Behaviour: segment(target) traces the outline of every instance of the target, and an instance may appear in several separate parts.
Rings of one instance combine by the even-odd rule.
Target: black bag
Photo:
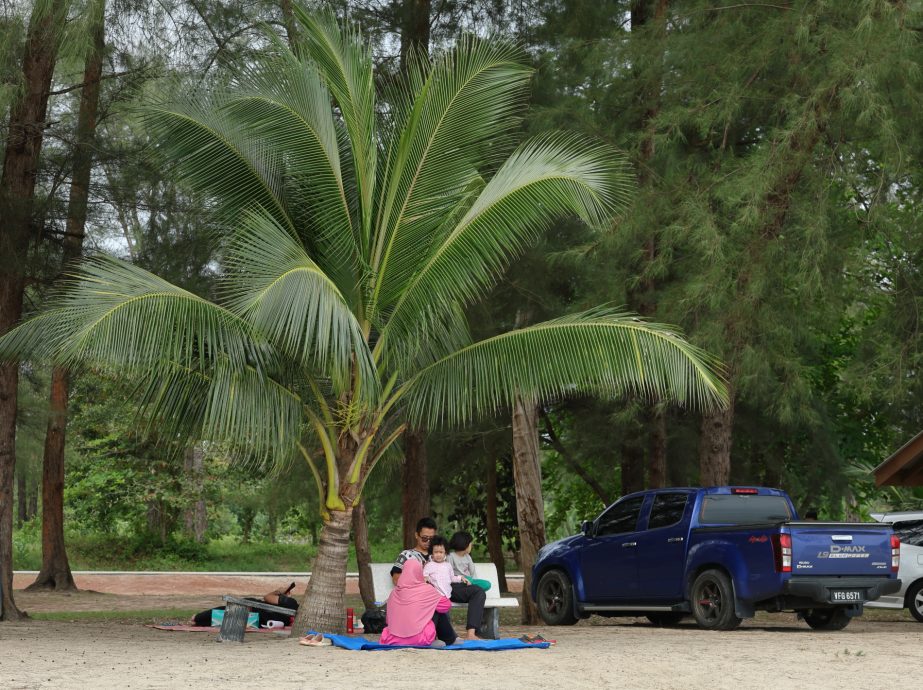
[[[366,609],[361,617],[364,633],[379,634],[383,631],[386,625],[386,620],[385,611],[381,609]]]

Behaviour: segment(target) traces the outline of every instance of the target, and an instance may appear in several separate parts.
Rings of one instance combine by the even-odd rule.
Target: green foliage
[[[655,395],[702,407],[720,405],[725,395],[717,363],[671,330],[603,308],[560,318],[472,344],[461,312],[498,282],[504,269],[557,218],[575,216],[595,228],[606,227],[626,204],[630,185],[622,157],[610,147],[571,135],[547,134],[530,139],[507,155],[517,133],[528,71],[509,41],[467,38],[431,61],[420,61],[379,110],[368,46],[353,26],[338,27],[331,15],[297,11],[305,32],[297,56],[281,47],[237,70],[231,82],[147,105],[145,120],[177,179],[208,200],[223,231],[222,280],[216,304],[135,266],[111,259],[91,259],[45,312],[0,339],[3,352],[99,366],[129,374],[145,389],[143,404],[161,436],[184,443],[204,439],[246,459],[285,467],[296,450],[306,460],[317,483],[321,513],[341,509],[360,494],[368,476],[407,422],[462,424],[505,408],[516,393],[536,398],[571,396],[580,392]],[[174,493],[152,495],[169,515],[175,512]]]

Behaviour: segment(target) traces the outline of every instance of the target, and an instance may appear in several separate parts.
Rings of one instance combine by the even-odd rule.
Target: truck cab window
[[[648,524],[648,529],[653,529],[670,526],[680,522],[684,513],[688,497],[688,493],[662,493],[655,496]]]
[[[638,496],[617,503],[610,508],[598,519],[595,536],[604,536],[625,533],[635,531],[641,507],[643,503],[644,497]]]

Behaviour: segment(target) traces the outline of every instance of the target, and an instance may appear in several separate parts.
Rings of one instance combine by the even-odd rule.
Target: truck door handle
[[[667,543],[677,543],[682,542],[684,541],[684,537],[670,537],[672,538],[667,539]]]
[[[637,546],[637,542],[626,542],[621,545],[623,549],[624,548],[634,547]]]

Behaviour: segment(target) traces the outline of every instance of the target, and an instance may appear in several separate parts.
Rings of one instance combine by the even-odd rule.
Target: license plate
[[[835,590],[831,592],[831,600],[835,602],[855,602],[864,600],[864,592],[861,590]]]

